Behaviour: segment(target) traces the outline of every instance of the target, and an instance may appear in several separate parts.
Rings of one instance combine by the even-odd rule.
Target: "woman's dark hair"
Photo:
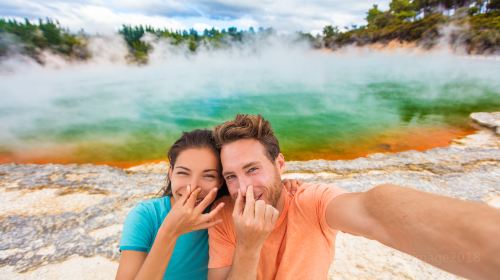
[[[198,129],[188,132],[183,132],[182,136],[171,146],[167,154],[171,170],[175,165],[178,155],[185,150],[192,148],[207,148],[211,149],[216,156],[219,165],[218,167],[220,179],[222,180],[222,185],[219,189],[217,196],[217,198],[228,194],[227,186],[226,186],[225,182],[220,173],[222,169],[220,158],[220,151],[217,147],[214,139],[211,130],[203,129]],[[171,182],[167,172],[166,182],[165,186],[160,190],[161,196],[168,196],[172,195],[172,191]]]

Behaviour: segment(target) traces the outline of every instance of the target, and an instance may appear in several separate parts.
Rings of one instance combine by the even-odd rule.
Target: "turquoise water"
[[[203,54],[193,57],[173,56],[142,67],[113,64],[97,64],[66,66],[59,69],[20,66],[12,73],[0,73],[0,153],[2,161],[107,162],[123,162],[162,159],[168,147],[182,132],[197,128],[209,128],[240,113],[261,114],[270,120],[280,140],[284,152],[288,159],[347,158],[369,152],[384,151],[388,144],[379,139],[394,138],[390,145],[412,148],[414,144],[404,145],[416,130],[423,129],[453,131],[453,135],[461,135],[470,130],[468,116],[472,111],[500,111],[500,61],[493,59],[466,58],[440,53],[427,54],[358,52],[332,53],[276,47],[253,54],[243,52]],[[403,136],[393,132],[402,132]]]

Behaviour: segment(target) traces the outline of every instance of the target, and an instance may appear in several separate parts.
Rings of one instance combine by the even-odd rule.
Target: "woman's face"
[[[213,150],[206,148],[190,148],[181,152],[178,156],[175,163],[174,168],[169,170],[169,176],[171,184],[174,201],[177,201],[181,197],[188,194],[188,190],[187,186],[190,185],[192,191],[193,190],[198,187],[202,189],[201,190],[196,201],[197,205],[206,196],[211,189],[218,188],[222,185],[222,180],[220,176],[219,161]]]

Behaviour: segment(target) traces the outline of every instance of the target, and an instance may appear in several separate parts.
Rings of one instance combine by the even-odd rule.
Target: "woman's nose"
[[[190,181],[191,187],[191,191],[192,191],[197,188],[201,188],[202,186],[201,187],[201,182],[200,178],[196,177],[192,177],[194,178],[191,178],[191,183]]]

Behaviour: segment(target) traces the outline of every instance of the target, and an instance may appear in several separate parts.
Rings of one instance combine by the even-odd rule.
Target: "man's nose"
[[[247,188],[251,185],[251,181],[246,178],[240,178],[239,182],[239,188],[241,193],[244,197],[246,196]]]

